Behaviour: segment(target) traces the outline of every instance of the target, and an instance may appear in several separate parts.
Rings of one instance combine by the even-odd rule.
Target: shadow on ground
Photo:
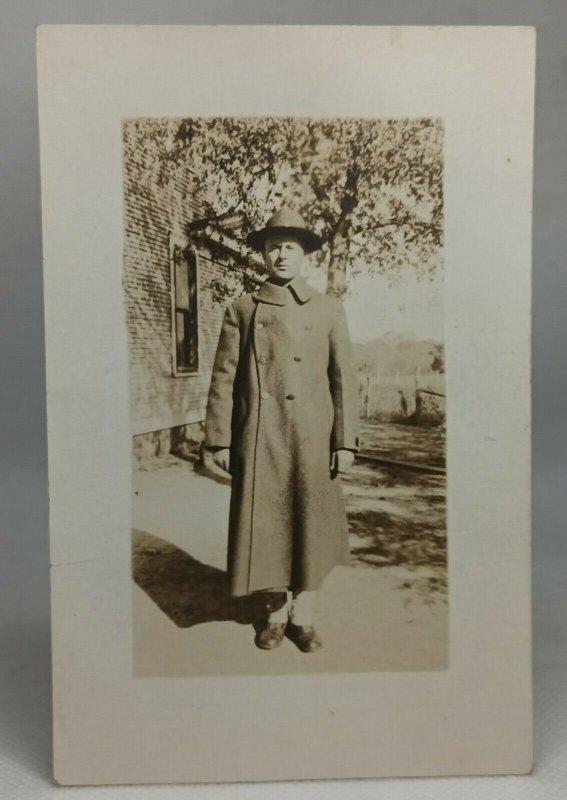
[[[132,564],[134,581],[178,627],[188,628],[201,623],[216,621],[232,621],[245,625],[252,625],[258,630],[264,624],[268,604],[274,610],[285,602],[285,595],[275,595],[262,592],[236,598],[230,596],[227,573],[197,560],[173,544],[150,533],[132,529]]]
[[[231,476],[223,472],[220,468],[216,468],[212,460],[212,456],[206,457],[204,463],[200,457],[199,452],[194,449],[186,449],[178,448],[171,451],[174,456],[193,465],[193,469],[196,474],[208,478],[218,484],[231,486]]]

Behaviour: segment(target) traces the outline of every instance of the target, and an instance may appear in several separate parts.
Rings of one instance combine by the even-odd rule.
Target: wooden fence
[[[362,418],[374,418],[402,422],[406,420],[420,421],[420,417],[435,419],[437,423],[443,422],[445,415],[445,375],[437,372],[421,372],[417,370],[412,374],[387,375],[376,377],[369,377],[359,373],[359,394],[361,414]]]

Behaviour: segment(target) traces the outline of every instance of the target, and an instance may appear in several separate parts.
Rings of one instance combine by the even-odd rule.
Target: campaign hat
[[[307,254],[321,248],[323,244],[323,239],[306,225],[305,221],[299,213],[289,208],[284,206],[271,216],[263,228],[251,232],[247,237],[247,244],[257,251],[263,251],[266,239],[269,235],[288,234],[298,238],[301,242]]]

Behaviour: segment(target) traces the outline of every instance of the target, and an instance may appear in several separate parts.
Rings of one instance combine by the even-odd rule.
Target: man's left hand
[[[353,451],[341,449],[332,452],[331,459],[331,472],[346,473],[351,467],[354,460],[354,453]]]

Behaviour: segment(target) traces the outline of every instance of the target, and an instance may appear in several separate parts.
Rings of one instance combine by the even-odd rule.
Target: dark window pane
[[[199,366],[198,355],[198,330],[195,316],[187,314],[185,318],[185,324],[186,360],[189,371],[193,372],[198,370]]]
[[[197,372],[199,368],[198,338],[197,265],[194,254],[187,250],[182,253],[179,249],[175,255],[174,288],[176,312],[176,367],[178,372]]]
[[[176,345],[177,367],[180,371],[186,368],[185,357],[186,350],[185,327],[185,312],[176,311]]]

